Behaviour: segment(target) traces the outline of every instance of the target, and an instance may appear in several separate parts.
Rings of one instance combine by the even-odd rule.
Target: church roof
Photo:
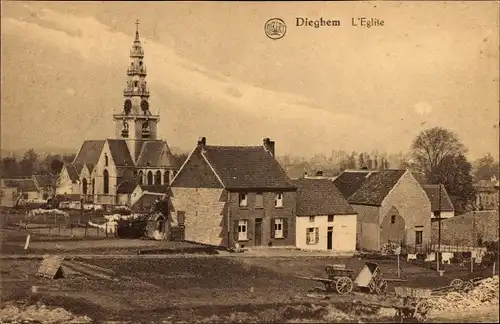
[[[95,165],[98,161],[105,141],[103,140],[88,140],[83,143],[81,148],[74,160],[72,164],[74,165],[93,164]]]
[[[72,182],[76,182],[79,178],[79,173],[76,168],[75,165],[71,164],[66,164],[66,168],[69,176]]]
[[[136,167],[148,167],[146,166],[155,167],[167,167],[174,166],[172,155],[166,141],[156,140],[150,141],[144,141],[141,152],[137,160]]]
[[[127,145],[125,140],[115,139],[109,139],[107,140],[113,160],[116,166],[135,166],[132,159]]]

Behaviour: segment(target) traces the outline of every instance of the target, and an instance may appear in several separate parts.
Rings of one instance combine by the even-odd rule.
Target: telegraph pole
[[[440,257],[441,253],[440,253],[441,233],[441,185],[439,182],[438,187],[438,215],[437,213],[438,221],[438,247],[436,255],[437,269],[438,273],[440,270]]]

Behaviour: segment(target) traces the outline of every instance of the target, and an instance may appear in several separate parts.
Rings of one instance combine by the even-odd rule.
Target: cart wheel
[[[347,294],[351,292],[353,288],[353,284],[352,280],[348,277],[340,277],[336,283],[336,289],[339,294]]]
[[[462,291],[467,292],[471,291],[474,287],[474,285],[472,281],[473,280],[464,282],[462,287]]]
[[[460,290],[463,284],[463,280],[459,279],[453,279],[451,283],[450,282],[450,287],[451,287],[456,290]]]
[[[427,316],[428,313],[430,309],[430,305],[428,301],[424,300],[423,300],[419,302],[418,302],[415,308],[414,318],[415,318],[420,321],[418,322],[423,322],[426,320]]]
[[[376,293],[380,295],[385,293],[387,289],[387,281],[385,280],[381,280],[377,286],[375,288]]]

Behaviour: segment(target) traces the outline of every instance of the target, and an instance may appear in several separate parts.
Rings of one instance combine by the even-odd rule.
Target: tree
[[[411,146],[411,152],[415,163],[418,168],[428,176],[435,171],[435,170],[446,157],[458,155],[467,153],[465,148],[455,133],[446,129],[439,127],[435,127],[421,132],[414,140]]]
[[[472,167],[462,152],[454,155],[446,155],[439,164],[429,175],[428,179],[429,183],[436,184],[443,184],[451,198],[457,214],[461,214],[474,209],[475,197],[475,192],[471,173]]]
[[[359,161],[358,159],[359,164],[359,168],[365,167],[366,166],[364,158],[364,154],[362,153],[360,153],[359,156]]]
[[[490,153],[482,157],[475,162],[474,178],[476,181],[481,180],[488,180],[494,176],[499,179],[499,162],[494,160]]]
[[[365,153],[365,155],[364,160],[366,161],[366,165],[368,169],[368,170],[372,170],[373,166],[373,162],[369,154],[367,153]]]
[[[2,161],[2,177],[7,178],[17,177],[21,176],[21,169],[19,164],[16,159],[17,158],[11,157],[4,157]]]
[[[24,154],[23,158],[20,163],[21,170],[22,176],[27,177],[29,177],[33,175],[36,171],[38,167],[39,160],[39,156],[35,151],[34,149],[30,149]]]
[[[375,156],[374,157],[373,164],[374,162],[373,168],[374,170],[378,170],[378,158],[379,157]]]

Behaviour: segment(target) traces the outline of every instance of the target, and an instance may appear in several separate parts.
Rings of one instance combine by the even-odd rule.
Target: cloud
[[[425,102],[418,102],[414,107],[416,113],[423,116],[431,113],[433,109],[431,105]]]

